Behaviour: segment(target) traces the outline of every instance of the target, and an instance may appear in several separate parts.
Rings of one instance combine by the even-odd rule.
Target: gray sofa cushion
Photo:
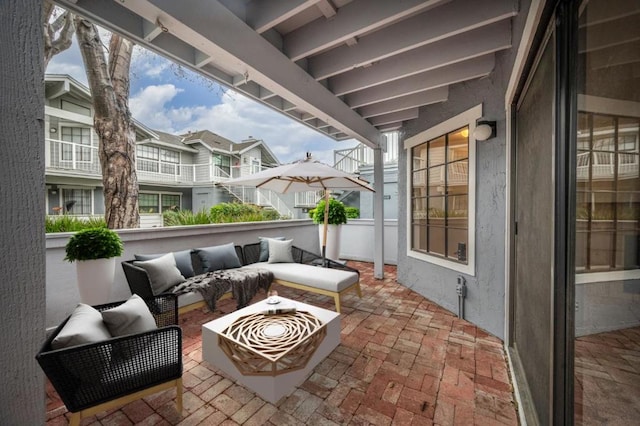
[[[187,250],[172,252],[174,256],[177,268],[179,269],[184,278],[189,278],[194,276],[195,274],[192,262],[191,255],[192,250]],[[135,260],[141,261],[145,261],[155,259],[160,257],[166,255],[166,253],[161,253],[159,254],[134,254]]]
[[[147,272],[152,289],[154,295],[160,294],[170,289],[174,286],[186,280],[177,267],[173,253],[168,253],[158,258],[145,261],[134,261],[133,264],[142,268]]]
[[[224,245],[214,246],[194,249],[195,251],[201,259],[203,266],[205,272],[210,272],[222,269],[237,268],[242,266],[235,250],[234,243],[229,243]]]
[[[88,343],[94,343],[106,340],[112,337],[109,332],[103,321],[102,315],[94,307],[81,303],[76,307],[65,325],[55,338],[51,342],[52,349],[60,349]]]
[[[268,263],[293,263],[292,248],[292,244],[293,240],[280,241],[273,239],[268,239],[269,250]]]
[[[263,268],[273,272],[275,280],[281,280],[306,285],[317,288],[334,292],[339,292],[358,282],[359,278],[358,274],[355,272],[338,269],[325,268],[297,263],[271,263],[261,262],[245,266],[248,267]]]
[[[110,333],[113,337],[146,332],[157,328],[156,322],[147,305],[142,298],[134,294],[124,303],[116,307],[101,312],[105,324]]]
[[[268,241],[269,239],[273,239],[282,241],[285,240],[285,237],[259,237],[260,245],[259,260],[257,261],[261,262],[265,262],[268,260],[269,256],[269,248]]]

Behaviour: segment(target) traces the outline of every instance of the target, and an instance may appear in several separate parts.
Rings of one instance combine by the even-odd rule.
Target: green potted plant
[[[115,272],[115,258],[122,255],[123,249],[122,241],[117,233],[107,228],[90,228],[78,232],[71,236],[65,247],[65,260],[76,263],[77,281],[81,302],[91,305],[103,304],[109,301],[110,294]]]
[[[335,260],[339,259],[340,249],[340,243],[341,229],[340,225],[347,223],[347,215],[345,205],[340,201],[330,197],[327,217],[325,221],[325,211],[326,203],[325,199],[320,200],[314,209],[312,218],[315,224],[324,225],[319,227],[319,237],[321,252],[325,241],[325,237],[324,233],[326,232],[326,257]]]

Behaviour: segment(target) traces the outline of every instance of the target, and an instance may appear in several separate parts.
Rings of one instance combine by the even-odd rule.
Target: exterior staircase
[[[295,217],[293,212],[276,192],[268,190],[243,186],[232,185],[228,185],[221,181],[218,185],[224,188],[228,193],[241,202],[258,205],[267,208],[275,209],[282,217],[287,217],[291,218]]]

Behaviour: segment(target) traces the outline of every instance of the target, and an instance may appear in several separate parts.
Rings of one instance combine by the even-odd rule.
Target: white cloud
[[[228,91],[224,93],[221,99],[222,103],[209,107],[205,106],[171,107],[170,102],[181,91],[172,84],[147,87],[132,97],[130,105],[134,117],[151,128],[177,134],[200,130],[210,130],[226,138],[236,142],[252,137],[264,140],[280,161],[284,163],[304,158],[307,151],[312,153],[314,158],[329,164],[333,164],[333,150],[352,147],[357,143],[353,140],[337,143],[328,137],[321,135],[302,124],[241,95]]]

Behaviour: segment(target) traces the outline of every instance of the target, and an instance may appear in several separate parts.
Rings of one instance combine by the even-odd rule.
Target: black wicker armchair
[[[176,403],[178,412],[182,412],[182,334],[178,322],[177,297],[171,293],[144,299],[154,317],[158,328],[147,332],[122,336],[95,343],[79,345],[57,350],[52,349],[51,343],[67,322],[68,318],[51,334],[36,357],[41,367],[66,406],[72,414],[70,424],[76,425],[80,424],[81,419],[105,410],[121,406],[150,394],[176,387]],[[100,312],[119,305],[125,302],[117,302],[94,307]]]

